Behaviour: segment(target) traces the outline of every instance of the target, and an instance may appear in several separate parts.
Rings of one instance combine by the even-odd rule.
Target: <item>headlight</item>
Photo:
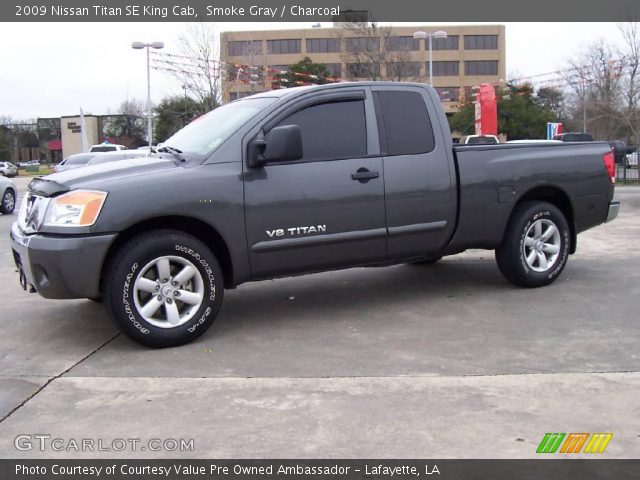
[[[96,221],[107,196],[106,192],[87,190],[74,190],[59,196],[52,199],[45,217],[44,224],[48,226],[65,226],[84,227],[93,225]]]

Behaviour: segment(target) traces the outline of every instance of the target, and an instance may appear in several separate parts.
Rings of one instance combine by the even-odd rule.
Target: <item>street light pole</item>
[[[447,38],[447,32],[443,31],[430,32],[418,31],[413,34],[413,39],[428,39],[429,63],[429,85],[433,86],[433,47],[433,38]]]
[[[147,65],[147,130],[149,149],[151,150],[153,140],[152,117],[151,88],[150,85],[150,48],[159,49],[164,48],[164,42],[153,42],[149,43],[139,42],[133,42],[131,46],[134,49],[146,49]]]
[[[429,83],[432,87],[433,83],[433,50],[432,45],[433,35],[429,35]]]

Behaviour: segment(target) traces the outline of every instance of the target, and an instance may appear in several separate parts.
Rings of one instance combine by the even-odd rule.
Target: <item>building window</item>
[[[389,51],[415,51],[419,50],[419,39],[414,39],[413,37],[405,36],[400,36],[398,37],[390,37],[385,40],[386,49]]]
[[[498,61],[465,61],[465,75],[498,75]]]
[[[287,39],[285,40],[267,40],[267,48],[268,54],[296,54],[301,52],[301,39]]]
[[[240,99],[252,95],[252,92],[242,92],[232,91],[230,92],[229,93],[230,97],[230,101],[232,101]]]
[[[467,50],[494,50],[498,48],[498,35],[464,35],[464,48]]]
[[[446,38],[434,38],[432,46],[434,50],[459,50],[459,35],[453,35]]]
[[[245,56],[259,54],[263,54],[262,41],[232,41],[228,42],[228,52],[229,56]]]
[[[346,44],[348,52],[378,52],[380,49],[380,37],[355,37],[353,38],[347,38],[347,44]]]
[[[335,38],[317,38],[313,39],[306,39],[306,49],[307,53],[334,53],[340,51],[340,44],[339,39]]]
[[[364,100],[348,101],[327,103],[311,106],[295,113],[283,121],[278,125],[298,125],[301,132],[304,154],[302,161],[321,160],[329,160],[364,157],[367,153],[367,141]],[[267,142],[270,134],[266,134]],[[350,132],[346,136],[345,132]]]
[[[380,64],[362,63],[347,63],[347,73],[350,78],[376,78],[380,76]]]
[[[387,64],[387,77],[391,79],[403,79],[416,77],[420,77],[420,68],[421,64],[418,62],[391,62]]]
[[[342,65],[339,63],[326,63],[328,64],[324,64],[326,68],[330,73],[331,77],[341,77],[342,75]]]
[[[458,101],[460,96],[460,91],[459,87],[450,86],[452,87],[434,87],[439,96],[441,101]]]
[[[433,76],[459,76],[459,61],[433,61]],[[426,62],[426,73],[429,77],[429,62]]]

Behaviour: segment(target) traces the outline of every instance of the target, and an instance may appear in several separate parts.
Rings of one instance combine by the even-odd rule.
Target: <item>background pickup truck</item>
[[[430,263],[469,248],[495,249],[497,262],[505,278],[518,285],[537,288],[556,280],[576,246],[577,233],[615,218],[619,205],[613,202],[614,161],[609,144],[596,142],[574,144],[453,146],[447,121],[435,90],[423,84],[375,82],[296,88],[262,93],[220,107],[183,128],[148,157],[75,169],[32,180],[11,233],[13,250],[23,286],[48,298],[102,298],[115,322],[131,338],[147,346],[160,347],[184,344],[199,336],[212,324],[221,306],[224,290],[248,281],[333,269],[410,262]]]

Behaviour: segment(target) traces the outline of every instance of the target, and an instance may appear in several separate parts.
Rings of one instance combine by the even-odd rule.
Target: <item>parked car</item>
[[[404,263],[431,263],[470,248],[494,249],[499,269],[510,282],[525,287],[544,287],[558,278],[576,247],[579,233],[616,218],[620,204],[613,201],[615,169],[612,152],[607,142],[454,146],[438,93],[430,86],[416,83],[356,82],[276,90],[247,97],[217,108],[170,137],[154,155],[114,164],[67,171],[32,180],[10,235],[22,286],[47,298],[102,298],[113,320],[127,336],[145,345],[159,348],[189,343],[211,326],[221,307],[225,290],[249,281],[352,267]]]
[[[117,151],[126,150],[129,148],[123,145],[112,144],[108,142],[104,142],[104,143],[92,146],[89,151],[92,152],[104,152]]]
[[[0,175],[2,176],[9,177],[13,177],[17,175],[18,175],[18,169],[15,165],[10,162],[0,162]]]
[[[122,151],[117,151],[97,153],[90,160],[87,165],[89,166],[129,159],[142,157],[149,156],[148,150],[145,151],[141,150],[126,150]]]
[[[590,142],[594,140],[592,135],[588,133],[580,132],[569,132],[565,133],[558,134],[553,136],[553,139],[565,142]]]
[[[19,162],[18,164],[18,168],[23,168],[29,166],[39,166],[40,164],[41,163],[37,160],[30,160],[32,161],[23,162]]]
[[[619,140],[610,140],[608,142],[613,152],[615,163],[620,164],[624,163],[627,154],[631,153],[630,149],[627,147],[626,142]],[[594,141],[593,137],[590,133],[574,132],[556,134],[552,139],[564,142],[590,142]]]
[[[14,211],[16,202],[17,194],[17,190],[15,184],[9,179],[4,177],[0,177],[0,213],[5,214],[10,214]]]
[[[93,153],[80,153],[78,154],[73,154],[67,157],[58,164],[54,166],[54,171],[55,173],[73,169],[81,167],[86,166],[89,161],[97,154]]]
[[[469,135],[464,138],[463,144],[468,145],[477,145],[498,144],[500,140],[494,135]]]

